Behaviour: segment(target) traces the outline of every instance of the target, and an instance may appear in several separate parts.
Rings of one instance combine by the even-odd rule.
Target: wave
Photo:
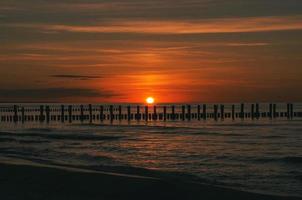
[[[127,136],[110,136],[98,135],[90,134],[92,135],[82,134],[73,134],[75,133],[68,134],[64,134],[52,133],[48,134],[44,133],[24,133],[6,132],[0,132],[0,136],[17,137],[36,137],[48,139],[67,140],[113,140],[120,139],[125,137]]]
[[[298,156],[287,156],[283,157],[279,157],[267,158],[263,158],[255,159],[255,161],[260,162],[277,162],[291,164],[302,164],[302,157]]]

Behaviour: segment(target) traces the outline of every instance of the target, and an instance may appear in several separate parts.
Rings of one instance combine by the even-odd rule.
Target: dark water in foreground
[[[70,125],[54,124],[50,125],[28,124],[22,125],[0,124],[0,156],[14,157],[50,163],[90,167],[123,167],[128,169],[143,168],[168,172],[177,172],[181,174],[189,174],[199,177],[203,182],[244,190],[272,194],[302,196],[302,121],[296,120],[289,121],[285,120],[268,121],[270,120],[254,121],[247,120],[234,122],[229,121],[221,122],[170,122],[165,124],[161,122],[151,123],[109,125]]]

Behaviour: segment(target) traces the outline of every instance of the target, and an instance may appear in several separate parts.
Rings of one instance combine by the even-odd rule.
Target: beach
[[[10,200],[25,199],[42,199],[46,200],[59,199],[71,199],[75,200],[80,199],[90,200],[111,199],[185,199],[229,199],[238,200],[242,199],[249,200],[292,200],[301,198],[275,196],[255,194],[247,192],[235,191],[237,190],[211,186],[199,183],[189,182],[175,179],[144,176],[136,176],[124,174],[119,174],[88,170],[83,170],[74,168],[39,165],[17,162],[10,163],[8,162],[0,163],[0,177],[1,199]]]

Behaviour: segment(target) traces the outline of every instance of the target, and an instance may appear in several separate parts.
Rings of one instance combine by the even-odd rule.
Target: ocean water
[[[264,119],[262,120],[239,120],[235,121],[227,120],[216,122],[212,120],[205,121],[177,122],[139,122],[107,124],[95,124],[91,125],[83,124],[63,124],[57,123],[50,124],[28,123],[22,124],[0,123],[0,157],[20,158],[36,162],[99,169],[122,168],[134,172],[140,168],[194,177],[204,183],[233,188],[246,191],[279,195],[290,195],[302,197],[302,119],[289,120],[282,119],[272,120]]]

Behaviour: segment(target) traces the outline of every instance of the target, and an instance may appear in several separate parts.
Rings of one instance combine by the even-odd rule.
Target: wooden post
[[[127,106],[127,117],[128,121],[131,121],[131,106]]]
[[[172,120],[175,120],[175,105],[172,105]]]
[[[254,112],[255,106],[254,104],[251,104],[251,118],[254,119],[255,115],[255,110]]]
[[[207,118],[207,105],[205,104],[203,104],[203,119],[206,120]]]
[[[224,119],[224,112],[225,114],[224,109],[224,105],[220,105],[221,115],[222,116],[220,116],[223,121]]]
[[[25,110],[23,106],[21,109],[21,115],[22,123],[26,122],[25,121]]]
[[[136,120],[140,120],[141,119],[140,112],[140,106],[137,106],[136,119]]]
[[[200,122],[201,119],[201,107],[199,104],[197,107],[197,117]]]
[[[290,105],[290,116],[292,120],[294,116],[294,110],[292,102]]]
[[[46,106],[46,122],[49,123],[50,121],[50,107],[48,106]]]
[[[269,116],[271,120],[273,117],[273,108],[272,104],[269,104]]]
[[[15,123],[18,122],[18,106],[16,105],[14,105],[14,115],[13,120]]]
[[[92,123],[92,106],[93,105],[89,104],[89,122]]]
[[[72,123],[72,105],[69,105],[68,108],[68,115],[69,123]]]
[[[243,119],[245,118],[244,105],[242,102],[241,107],[240,118]]]
[[[148,106],[145,106],[145,121],[148,121],[149,119],[149,117]]]
[[[40,122],[43,122],[44,120],[44,107],[42,104],[40,107]]]
[[[104,120],[104,106],[102,106],[104,105],[100,106],[100,119],[102,123]]]
[[[119,119],[121,122],[122,118],[122,107],[123,106],[119,105]]]
[[[80,121],[83,122],[84,120],[84,109],[82,104],[80,107]]]
[[[214,119],[217,120],[218,118],[218,105],[215,104],[214,107]]]
[[[183,104],[182,109],[182,119],[184,122],[185,118],[185,106]]]
[[[164,111],[163,109],[164,114],[163,112],[164,116],[164,121],[168,120],[167,119],[167,107],[165,106],[163,107]]]
[[[157,115],[157,106],[154,106],[153,109],[154,110],[153,113],[153,120],[157,120],[158,116]]]
[[[290,105],[291,104],[287,103],[287,118],[290,119]]]
[[[235,120],[235,105],[232,105],[232,120]]]
[[[277,112],[276,111],[277,107],[276,109],[276,104],[273,104],[273,118],[276,118],[277,116]]]
[[[187,105],[187,120],[189,120],[190,122],[191,118],[191,105]]]
[[[256,106],[256,118],[259,119],[260,118],[260,114],[259,103],[257,103]]]
[[[114,119],[113,105],[111,105],[109,106],[110,118],[111,123]]]
[[[64,123],[65,119],[65,113],[64,115],[65,110],[64,109],[64,105],[61,105],[61,122]]]

